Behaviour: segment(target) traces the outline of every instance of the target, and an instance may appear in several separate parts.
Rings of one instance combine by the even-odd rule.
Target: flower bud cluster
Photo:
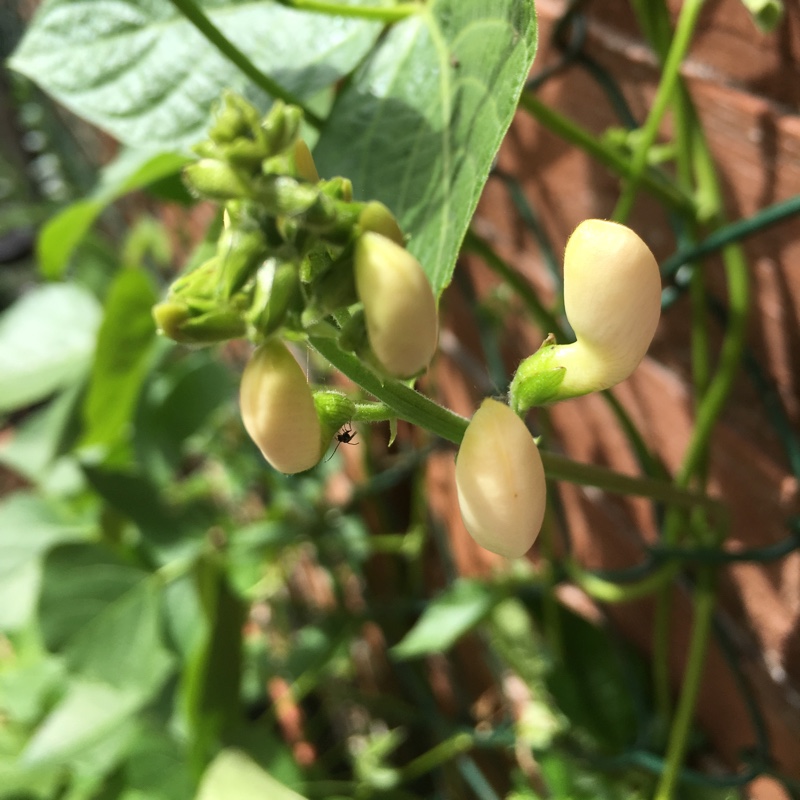
[[[389,209],[377,202],[354,202],[349,179],[320,180],[310,149],[300,137],[302,111],[277,100],[265,117],[239,95],[224,93],[206,140],[194,147],[200,159],[184,170],[184,178],[192,193],[222,206],[222,223],[213,256],[176,280],[153,312],[159,331],[181,343],[203,345],[245,336],[259,344],[244,373],[240,398],[245,428],[272,465],[283,472],[301,472],[317,463],[340,428],[353,419],[354,405],[342,395],[323,393],[315,396],[299,366],[280,339],[285,333],[297,341],[321,329],[385,376],[408,379],[425,370],[437,345],[437,302],[421,264],[406,250],[403,232]]]

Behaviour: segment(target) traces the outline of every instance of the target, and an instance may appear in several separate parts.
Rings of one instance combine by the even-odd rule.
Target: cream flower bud
[[[642,360],[652,340],[660,318],[661,302],[661,283],[658,265],[650,249],[636,233],[626,226],[602,220],[586,220],[578,226],[567,243],[564,259],[564,298],[566,315],[576,335],[578,347],[570,352],[564,347],[560,365],[567,368],[561,391],[569,390],[574,381],[590,387],[592,391],[607,388],[627,378]]]
[[[524,423],[506,404],[486,398],[471,420],[460,447],[456,464],[456,484],[461,515],[468,531],[478,544],[490,551],[509,558],[522,556],[530,549],[541,528],[546,504],[546,482],[541,457],[534,441]]]
[[[565,399],[608,388],[627,378],[642,360],[652,340],[660,318],[661,300],[661,284],[658,266],[653,254],[639,236],[626,226],[602,220],[587,220],[577,227],[567,244],[564,260],[564,294],[566,315],[577,337],[573,344],[557,344],[550,335],[538,351],[520,364],[510,387],[511,407],[520,413],[533,406]]]
[[[372,351],[387,373],[398,378],[412,377],[426,367],[435,353],[438,336],[438,323],[436,301],[428,279],[417,259],[401,246],[385,236],[367,231],[360,236],[356,245],[355,266],[356,287],[359,298],[363,302],[368,336]]]
[[[243,373],[240,390],[240,407],[245,428],[268,462],[276,469],[287,474],[302,472],[317,464],[322,456],[321,429],[311,390],[302,369],[283,343],[277,339],[270,339],[255,350]]]

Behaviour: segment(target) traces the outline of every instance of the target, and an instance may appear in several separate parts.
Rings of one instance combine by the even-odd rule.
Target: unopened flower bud
[[[318,183],[320,179],[316,167],[313,157],[309,148],[305,141],[298,138],[294,144],[294,150],[293,154],[295,170],[300,179],[313,183]]]
[[[276,469],[287,474],[302,472],[317,464],[322,454],[321,429],[311,390],[302,369],[283,343],[277,339],[270,339],[255,350],[244,371],[240,389],[240,407],[245,428],[268,462]]]
[[[660,317],[661,299],[661,282],[657,263],[651,251],[638,235],[624,225],[601,220],[587,220],[577,227],[567,245],[564,258],[564,293],[566,314],[578,340],[571,344],[559,345],[549,338],[539,350],[521,364],[512,382],[510,393],[514,409],[521,412],[533,405],[569,398],[608,388],[627,378],[642,360],[652,340]]]
[[[392,240],[401,247],[405,247],[405,237],[396,219],[385,205],[377,201],[369,201],[361,211],[358,222],[363,232],[369,231],[380,234]]]
[[[377,233],[365,232],[360,236],[356,245],[355,270],[357,293],[363,304],[370,346],[379,362],[389,375],[408,379],[423,370],[433,357],[437,346],[438,328],[436,301],[428,279],[416,258],[390,239]]]
[[[522,556],[529,550],[538,535],[543,521],[546,501],[546,480],[539,450],[524,423],[507,405],[487,398],[474,415],[466,431],[458,453],[455,475],[459,505],[466,528],[476,542],[487,550],[509,558]]]
[[[233,200],[248,197],[252,194],[251,188],[246,180],[228,164],[211,158],[204,158],[184,168],[183,175],[188,187],[199,196],[209,199],[219,201]]]

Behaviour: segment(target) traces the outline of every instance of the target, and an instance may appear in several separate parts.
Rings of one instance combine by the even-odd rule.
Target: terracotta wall
[[[787,2],[787,17],[777,34],[759,34],[738,0],[708,0],[684,73],[718,163],[731,220],[800,193],[800,4]],[[721,618],[733,637],[768,724],[774,756],[782,769],[800,778],[800,553],[766,565],[741,564],[721,570]],[[798,510],[798,486],[752,384],[741,378],[714,434],[710,486],[733,510],[729,549],[775,543],[786,536],[785,518]],[[569,232],[585,217],[609,217],[619,194],[619,182],[607,170],[520,113],[501,152],[499,166],[518,177],[560,256]],[[754,302],[747,340],[774,381],[796,431],[800,428],[800,218],[794,218],[746,240]],[[688,299],[684,298],[665,313],[649,358],[616,393],[655,450],[673,471],[680,464],[694,421],[690,371]],[[636,531],[655,536],[646,505],[566,485],[562,489],[570,528],[583,564],[619,568],[637,562]],[[645,117],[659,77],[652,52],[643,44],[626,0],[597,0],[585,4],[588,20],[586,51],[615,76],[639,120]],[[552,409],[559,447],[574,458],[637,474],[636,462],[606,404],[596,396],[563,403]],[[721,654],[711,649],[698,715],[728,769],[754,740],[746,713]],[[550,289],[548,274],[534,240],[524,229],[500,181],[489,182],[475,224],[503,256],[545,293]],[[457,411],[470,415],[486,389],[462,377],[457,354],[475,344],[474,310],[455,284],[445,297],[448,325],[459,341],[439,363],[434,379],[438,391]],[[618,123],[596,83],[575,67],[546,82],[540,99],[595,133]],[[468,573],[491,569],[493,561],[473,546],[463,529],[454,502],[451,454],[432,461],[428,480],[435,512],[448,522],[459,564]],[[660,207],[642,194],[630,222],[662,259],[674,250],[671,233]],[[647,651],[651,642],[652,603],[646,602],[610,607],[606,612],[631,640]],[[676,589],[673,606],[674,636],[670,666],[677,690],[684,663],[691,613],[688,593]],[[542,38],[534,73],[560,58],[550,41],[551,30],[567,4],[556,0],[538,0]],[[509,367],[537,347],[543,335],[521,317],[507,343]],[[482,295],[494,290],[498,282],[478,261],[464,264]],[[724,299],[726,283],[720,262],[706,261],[711,292]],[[768,779],[750,786],[754,799],[784,797]],[[681,3],[670,2],[676,14]]]

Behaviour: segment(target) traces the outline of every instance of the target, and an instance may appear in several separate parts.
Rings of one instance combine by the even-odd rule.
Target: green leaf
[[[473,628],[487,615],[498,598],[492,587],[480,582],[466,579],[458,579],[446,590],[430,602],[415,625],[391,651],[394,657],[400,659],[411,658],[436,652],[445,652],[463,635]]]
[[[139,410],[134,433],[136,449],[143,467],[151,477],[170,472],[178,467],[186,452],[186,440],[201,429],[213,412],[225,403],[233,403],[236,385],[232,372],[207,350],[193,353],[176,364],[169,365],[169,372],[159,374],[157,378],[149,383]]]
[[[96,335],[101,315],[100,307],[93,295],[76,285],[56,284],[32,289],[0,316],[0,412],[21,408],[42,400],[57,390],[77,381],[85,374],[94,352]]]
[[[219,753],[204,774],[195,800],[255,800],[305,800],[302,796],[279,782],[245,754],[237,750],[229,749]]]
[[[70,109],[131,146],[175,148],[200,138],[209,120],[209,108],[225,88],[242,91],[248,80],[166,1],[154,0],[52,0],[42,5],[9,63],[11,67],[32,79]],[[261,69],[285,88],[307,99],[346,74],[362,59],[381,30],[380,24],[295,11],[277,3],[254,0],[222,4],[215,0],[199,0],[212,22]]]
[[[241,720],[242,713],[240,697],[242,666],[242,630],[246,616],[246,606],[231,589],[220,564],[213,556],[198,561],[196,572],[199,590],[206,617],[206,634],[188,661],[184,677],[183,704],[190,727],[192,742],[193,760],[197,763],[204,763],[207,757],[218,745],[218,739],[231,732]]]
[[[100,681],[121,688],[134,688],[146,694],[160,686],[169,670],[171,659],[161,643],[159,599],[151,581],[142,581],[108,605],[75,634],[64,651],[69,668],[83,677]]]
[[[179,800],[192,797],[192,777],[189,772],[182,748],[176,740],[161,728],[153,725],[144,728],[134,744],[125,766],[126,786],[132,791],[139,791],[143,800]]]
[[[40,560],[44,553],[55,544],[86,538],[90,530],[86,524],[68,517],[44,500],[31,494],[19,493],[10,496],[0,504],[0,630],[16,630],[28,621],[34,608],[39,591],[41,572]]]
[[[168,659],[160,641],[158,602],[147,573],[123,562],[101,546],[89,544],[62,545],[51,551],[46,559],[40,609],[40,623],[45,643],[50,650],[63,652],[73,669],[109,685],[135,689],[146,693],[163,678]]]
[[[31,484],[40,485],[46,480],[48,471],[64,442],[69,425],[72,420],[81,387],[74,386],[53,399],[45,408],[27,415],[20,425],[16,426],[12,434],[0,447],[0,462],[26,478]]]
[[[487,0],[478,3],[459,0],[431,0],[421,13],[393,26],[337,99],[314,153],[321,175],[341,174],[351,178],[357,198],[382,200],[395,214],[406,232],[412,234],[408,249],[421,261],[437,295],[449,283],[460,246],[503,137],[510,124],[536,49],[536,24],[533,0]]]
[[[152,152],[127,151],[104,169],[99,185],[90,197],[73,203],[51,218],[42,228],[37,241],[37,254],[42,275],[50,280],[62,277],[70,258],[78,245],[84,238],[98,217],[106,207],[123,195],[162,180],[178,172],[190,159],[184,155],[171,152],[152,154]]]
[[[89,749],[109,744],[119,747],[120,741],[132,736],[135,731],[135,723],[132,718],[146,700],[141,693],[131,689],[124,690],[99,683],[79,682],[73,684],[63,698],[34,734],[22,756],[22,763],[27,766],[46,766],[69,763]]]
[[[142,385],[147,372],[156,335],[151,309],[156,300],[156,294],[149,276],[142,269],[129,268],[121,270],[111,285],[106,301],[104,318],[99,332],[95,357],[83,411],[85,430],[82,445],[99,445],[109,447],[131,434],[130,425]]]

